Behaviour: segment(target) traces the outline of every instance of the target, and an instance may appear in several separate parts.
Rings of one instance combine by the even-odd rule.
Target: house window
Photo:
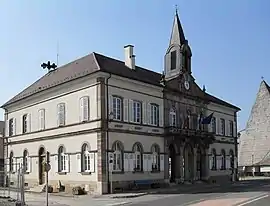
[[[215,149],[212,149],[212,155],[211,153],[212,163],[212,170],[216,170],[217,168],[217,164],[216,151]]]
[[[234,154],[233,150],[230,150],[230,168],[233,169],[234,169]]]
[[[225,170],[226,168],[226,155],[225,150],[222,149],[221,154],[221,170]]]
[[[176,68],[176,51],[172,51],[171,54],[171,70],[177,69]]]
[[[13,152],[10,152],[9,163],[9,171],[11,172],[15,172],[15,167],[14,156]]]
[[[15,127],[15,119],[13,118],[9,120],[9,136],[11,136],[15,135],[15,131],[14,133]]]
[[[175,127],[176,125],[176,113],[175,109],[171,109],[170,111],[169,118],[169,122],[170,126]]]
[[[22,121],[22,133],[25,133],[29,132],[30,122],[29,118],[29,114],[25,114],[24,116],[23,114]]]
[[[85,172],[90,172],[90,165],[91,167],[90,158],[90,146],[89,148],[88,144],[84,143],[86,144],[83,144],[82,149],[82,171]]]
[[[80,122],[90,121],[89,120],[89,97],[87,96],[83,97],[81,97],[80,100]]]
[[[39,125],[39,130],[44,130],[45,128],[45,109],[41,109],[38,111],[39,115],[39,124],[38,127]]]
[[[211,125],[212,131],[215,135],[216,133],[216,118],[214,117],[212,117]]]
[[[142,171],[142,148],[141,144],[137,143],[135,143],[133,147],[133,151],[135,156],[134,161],[134,171]]]
[[[137,101],[133,101],[133,122],[137,123],[141,123],[141,118],[142,114],[140,113],[142,113],[141,102]]]
[[[65,124],[65,117],[66,119],[65,114],[65,103],[61,103],[57,105],[58,122],[58,126],[64,126]]]
[[[223,135],[224,137],[225,133],[225,121],[222,117],[220,120],[221,124],[221,135]]]
[[[154,104],[151,104],[150,109],[151,107],[150,114],[150,124],[156,126],[158,125],[159,117],[159,109],[158,105]]]
[[[116,120],[121,121],[122,119],[122,99],[120,97],[114,96],[113,97],[113,119]]]
[[[123,167],[122,168],[123,162],[123,146],[121,142],[117,141],[113,144],[112,148],[113,152],[113,171],[122,171]]]
[[[62,146],[60,146],[58,150],[58,172],[67,172],[69,164],[68,166],[68,156],[69,155],[65,154],[65,148]]]
[[[24,150],[23,155],[23,166],[24,172],[28,172],[29,170],[29,158],[27,150]]]
[[[152,155],[152,171],[159,171],[160,167],[160,151],[158,145],[154,144],[156,145],[153,145],[151,149]]]
[[[234,131],[233,125],[233,121],[229,121],[229,136],[233,137],[231,136],[233,136],[233,129]]]

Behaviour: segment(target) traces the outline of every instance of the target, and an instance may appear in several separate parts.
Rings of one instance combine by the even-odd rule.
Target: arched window
[[[175,127],[176,125],[176,112],[174,108],[171,108],[169,115],[169,119],[170,123],[169,121],[170,126]]]
[[[159,171],[160,169],[160,153],[159,146],[155,144],[154,144],[151,149],[152,155],[152,171]]]
[[[211,153],[212,163],[212,170],[216,170],[217,168],[217,164],[216,151],[215,149],[212,149],[212,155]]]
[[[123,144],[121,142],[117,141],[113,144],[112,148],[113,152],[114,159],[113,157],[113,170],[116,171],[122,171],[123,169]]]
[[[137,171],[142,171],[143,167],[142,169],[142,163],[143,159],[142,158],[142,154],[143,152],[142,147],[140,143],[135,143],[133,147],[133,151],[135,156],[134,161],[134,170]]]
[[[226,170],[226,154],[224,149],[222,149],[221,152],[221,170]]]
[[[234,169],[234,154],[233,150],[230,150],[230,168],[233,169]]]
[[[9,171],[11,172],[15,172],[15,166],[14,159],[14,155],[12,151],[10,152],[9,163]]]
[[[85,172],[90,172],[91,163],[90,156],[90,149],[89,145],[85,143],[84,145],[83,143],[82,150],[82,155],[81,153],[82,159],[82,171]]]
[[[28,152],[27,150],[24,150],[23,155],[23,166],[24,172],[28,172],[29,170]]]
[[[60,146],[58,150],[58,172],[67,172],[68,170],[69,165],[68,162],[69,164],[68,160],[68,156],[69,155],[65,154],[65,148],[62,146]]]

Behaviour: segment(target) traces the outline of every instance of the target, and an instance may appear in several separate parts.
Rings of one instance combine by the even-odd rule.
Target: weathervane
[[[176,14],[178,14],[178,5],[176,4],[175,6]]]
[[[46,63],[42,63],[41,66],[43,69],[47,68],[49,73],[51,70],[51,69],[54,70],[58,67],[57,66],[55,63],[50,64],[52,63],[49,61]]]

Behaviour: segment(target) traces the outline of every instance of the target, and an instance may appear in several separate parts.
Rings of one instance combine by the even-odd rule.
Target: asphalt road
[[[270,197],[267,196],[270,191],[270,180],[249,180],[247,181],[242,181],[235,184],[210,188],[212,187],[204,188],[199,186],[193,190],[184,192],[180,190],[163,192],[158,197],[148,200],[141,202],[128,204],[131,206],[195,206],[253,206],[253,205],[260,206],[270,206]]]

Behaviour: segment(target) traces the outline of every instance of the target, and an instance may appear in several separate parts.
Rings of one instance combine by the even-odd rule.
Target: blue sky
[[[240,107],[242,110],[239,114],[239,127],[244,128],[261,81],[261,76],[270,83],[270,23],[269,0],[185,0],[138,0],[134,1],[118,0],[111,1],[107,0],[92,1],[88,0],[48,0],[44,1],[26,0],[1,0],[0,5],[1,9],[0,18],[0,45],[1,79],[0,84],[1,88],[0,103],[2,104],[45,73],[39,65],[43,62],[49,60],[56,61],[57,47],[57,41],[59,41],[59,66],[94,51],[123,60],[123,46],[127,44],[135,44],[136,64],[160,72],[163,68],[164,55],[167,48],[171,31],[176,4],[178,4],[180,18],[186,37],[189,41],[193,53],[192,64],[192,70],[197,82],[201,87],[204,83],[208,92],[215,95]],[[0,118],[3,119],[3,113],[0,113]]]

